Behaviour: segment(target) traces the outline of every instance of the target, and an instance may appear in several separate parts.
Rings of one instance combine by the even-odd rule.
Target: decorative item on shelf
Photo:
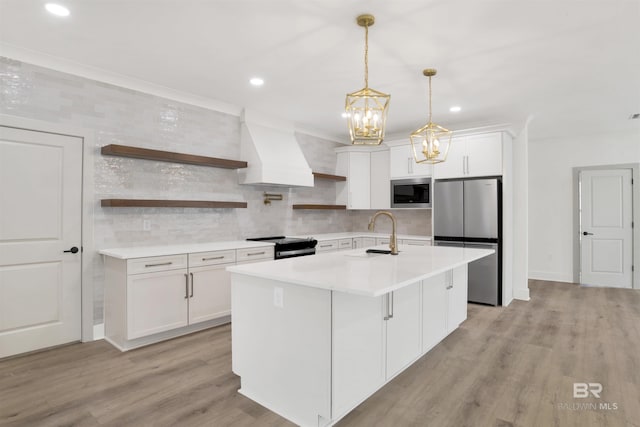
[[[345,111],[348,122],[351,141],[353,145],[378,145],[382,143],[385,132],[386,120],[390,95],[369,88],[368,83],[368,27],[374,24],[375,20],[373,15],[365,14],[357,17],[357,24],[365,28],[365,50],[364,55],[365,71],[364,76],[365,88],[346,95],[346,100]]]
[[[410,135],[410,139],[414,156],[416,163],[428,163],[433,164],[445,161],[451,144],[451,140],[453,132],[438,125],[432,122],[431,89],[431,79],[436,73],[436,69],[424,69],[423,74],[429,79],[428,90],[428,123],[415,131]]]
[[[270,205],[272,200],[273,201],[279,201],[283,200],[283,196],[282,194],[270,193],[265,192],[264,195],[264,204],[266,205]]]

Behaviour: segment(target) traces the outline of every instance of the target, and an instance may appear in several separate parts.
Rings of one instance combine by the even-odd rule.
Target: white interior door
[[[631,169],[581,171],[580,176],[581,249],[581,283],[600,286],[632,288],[632,173]]]
[[[63,252],[74,247],[81,248],[82,139],[73,137],[0,126],[0,358],[29,351],[79,340],[81,336],[81,253]]]

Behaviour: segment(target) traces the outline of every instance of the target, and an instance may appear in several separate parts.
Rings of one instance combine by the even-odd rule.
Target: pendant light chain
[[[429,76],[428,87],[429,111],[428,122],[428,123],[432,123],[432,99],[431,95],[432,91],[431,82],[432,78],[433,77]]]
[[[364,54],[365,70],[365,88],[368,88],[368,25],[365,25],[365,50]]]
[[[387,114],[390,95],[380,92],[369,87],[369,66],[368,62],[369,54],[369,27],[375,24],[375,16],[368,14],[363,14],[356,17],[356,22],[359,27],[364,27],[365,32],[364,55],[364,88],[347,94],[345,101],[345,113],[343,117],[347,118],[351,143],[355,145],[380,145],[384,138]]]

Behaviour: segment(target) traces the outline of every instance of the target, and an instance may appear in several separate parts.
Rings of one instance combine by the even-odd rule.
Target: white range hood
[[[248,162],[248,167],[238,170],[240,184],[260,184],[286,186],[300,186],[313,187],[314,181],[312,172],[296,140],[292,124],[251,111],[244,109],[241,118],[241,159]]]

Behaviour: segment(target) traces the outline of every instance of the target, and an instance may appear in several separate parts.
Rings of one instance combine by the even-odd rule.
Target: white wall
[[[640,162],[640,130],[621,131],[598,135],[574,136],[562,139],[529,140],[529,278],[568,282],[573,282],[573,241],[574,237],[572,229],[573,208],[572,167],[636,163]]]
[[[528,198],[529,180],[528,169],[529,123],[531,118],[529,117],[513,142],[512,160],[513,200],[513,279],[513,295],[515,299],[529,300],[528,279],[529,275],[528,254],[529,246],[528,219]]]

